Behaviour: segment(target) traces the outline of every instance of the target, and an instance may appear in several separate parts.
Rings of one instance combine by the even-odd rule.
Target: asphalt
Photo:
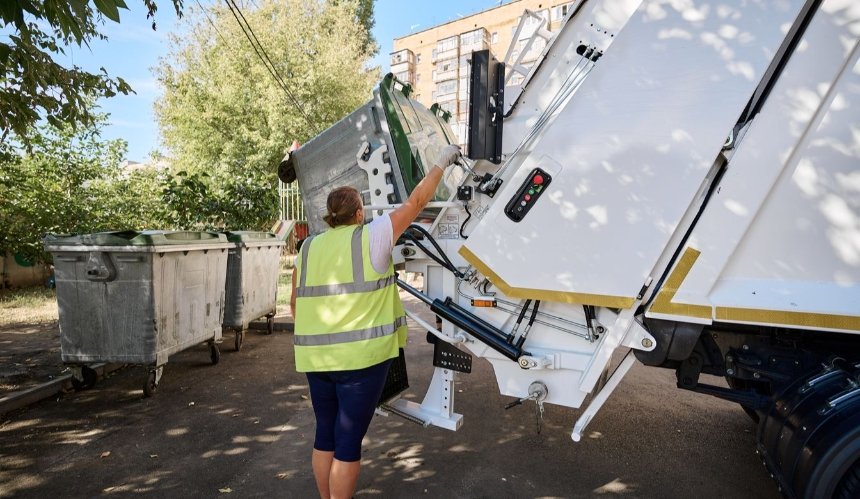
[[[250,331],[240,352],[232,352],[227,340],[219,365],[211,365],[207,347],[194,348],[171,357],[155,397],[143,400],[141,390],[146,374],[142,368],[125,368],[110,374],[89,391],[63,394],[7,415],[0,422],[0,497],[315,497],[309,460],[314,424],[305,378],[293,370],[292,334],[282,330],[268,337],[260,331]],[[476,358],[472,374],[458,377],[454,408],[465,416],[463,428],[456,432],[419,426],[394,416],[376,416],[365,441],[362,472],[355,497],[536,498],[564,497],[743,498],[775,498],[780,496],[754,451],[754,425],[739,408],[729,403],[675,389],[673,372],[636,365],[588,428],[583,442],[573,443],[568,436],[579,411],[547,405],[541,434],[536,433],[533,404],[504,411],[509,398],[499,395],[490,365]],[[425,332],[412,327],[407,352],[411,388],[406,397],[420,400],[432,372],[432,347],[425,343]]]

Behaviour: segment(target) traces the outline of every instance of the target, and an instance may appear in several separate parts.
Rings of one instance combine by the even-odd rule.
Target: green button
[[[531,188],[528,192],[529,195],[534,195],[535,193],[536,192],[532,189]]]
[[[542,186],[536,185],[534,188],[534,189],[536,192],[540,192],[542,190]]]

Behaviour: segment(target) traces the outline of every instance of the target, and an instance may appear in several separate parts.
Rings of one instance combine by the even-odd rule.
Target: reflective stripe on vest
[[[335,333],[310,335],[296,335],[294,341],[295,345],[304,346],[312,346],[329,345],[359,341],[372,339],[391,335],[395,333],[399,327],[407,325],[406,317],[398,317],[393,324],[379,326],[358,330]]]

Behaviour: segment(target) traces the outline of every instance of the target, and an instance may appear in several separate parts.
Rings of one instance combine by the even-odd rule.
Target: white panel
[[[728,134],[783,38],[783,30],[794,20],[802,1],[790,1],[749,3],[742,10],[724,4],[646,1],[614,40],[613,45],[559,117],[534,143],[531,153],[499,193],[494,204],[464,245],[513,287],[628,297],[636,296],[725,141]],[[503,213],[504,206],[531,170],[541,164],[554,174],[553,182],[523,222],[513,223]]]
[[[702,252],[677,294],[673,302],[758,309],[849,315],[860,315],[860,73],[857,65],[860,5],[843,0],[829,0],[822,5],[764,107],[739,146],[720,185],[692,235],[689,244]]]

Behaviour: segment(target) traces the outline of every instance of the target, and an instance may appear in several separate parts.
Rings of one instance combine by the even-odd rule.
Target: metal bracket
[[[364,141],[359,148],[356,155],[356,160],[359,167],[367,173],[368,179],[370,201],[370,205],[375,206],[390,205],[389,195],[394,194],[394,186],[386,180],[391,178],[390,174],[392,170],[389,159],[387,146],[383,144],[373,150],[368,142]],[[373,217],[381,215],[381,210],[372,212]]]
[[[433,366],[450,369],[458,372],[471,373],[472,369],[472,355],[461,350],[452,344],[440,340],[432,333],[428,332],[426,340],[434,345],[434,349]]]

